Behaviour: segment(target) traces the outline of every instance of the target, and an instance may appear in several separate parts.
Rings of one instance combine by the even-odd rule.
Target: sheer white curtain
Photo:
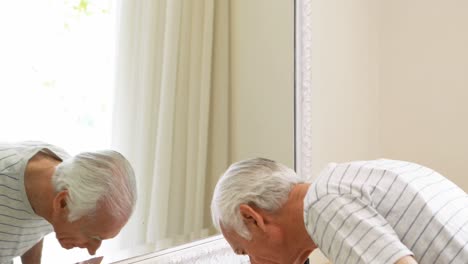
[[[229,105],[227,101],[228,93],[228,34],[222,29],[227,29],[227,1],[203,0],[141,0],[135,1],[121,0],[120,5],[117,55],[116,64],[117,69],[112,145],[128,156],[134,167],[137,175],[139,194],[136,212],[121,235],[122,248],[151,243],[157,249],[206,235],[209,224],[207,201],[217,171],[210,164],[215,163],[223,168],[227,163],[227,146],[216,146],[217,142],[227,142]],[[215,120],[222,121],[214,125]]]

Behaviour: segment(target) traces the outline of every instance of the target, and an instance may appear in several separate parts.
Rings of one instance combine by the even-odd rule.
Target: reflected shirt
[[[35,214],[30,204],[25,190],[24,179],[25,170],[28,162],[34,155],[41,151],[59,158],[63,160],[69,157],[67,153],[57,147],[40,142],[20,142],[22,143],[10,144],[0,143],[0,263],[11,263],[12,259],[23,254],[37,243],[47,234],[53,231],[52,226],[43,218]]]

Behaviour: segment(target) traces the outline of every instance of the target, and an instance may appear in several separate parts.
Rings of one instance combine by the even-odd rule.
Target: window
[[[61,146],[71,154],[75,154],[81,151],[106,148],[110,147],[113,88],[113,61],[115,38],[114,0],[17,0],[3,2],[0,11],[0,30],[1,34],[0,51],[0,98],[1,126],[0,141],[40,140]],[[61,248],[52,232],[45,240],[43,256],[43,263],[52,263],[51,258],[65,260],[64,263],[70,263],[89,258],[86,250],[78,249],[67,251]]]
[[[86,149],[102,148],[109,146],[111,121],[114,30],[113,8],[111,0],[21,0],[4,2],[0,11],[0,30],[2,37],[0,52],[0,96],[1,100],[0,109],[2,114],[1,141],[41,140],[56,144],[73,153]]]

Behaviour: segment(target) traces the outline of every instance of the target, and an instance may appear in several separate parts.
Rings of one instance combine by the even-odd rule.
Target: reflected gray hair
[[[67,205],[69,212],[68,219],[71,223],[85,216],[93,216],[99,208],[103,208],[117,219],[122,219],[127,220],[133,212],[136,202],[137,197],[135,177],[134,172],[132,167],[125,157],[116,151],[108,150],[81,153],[64,161],[58,165],[52,179],[52,183],[56,192],[68,190]]]
[[[212,220],[216,229],[220,230],[221,223],[223,228],[233,230],[245,239],[250,240],[251,236],[243,221],[239,208],[241,204],[245,204],[254,205],[264,210],[273,212],[280,208],[287,200],[291,189],[297,184],[305,182],[294,171],[286,166],[271,160],[260,158],[255,158],[238,162],[231,165],[219,180],[215,188],[212,200],[211,207]]]

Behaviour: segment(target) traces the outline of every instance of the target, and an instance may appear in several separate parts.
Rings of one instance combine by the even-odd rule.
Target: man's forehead
[[[126,221],[118,218],[103,214],[97,214],[92,218],[88,218],[83,227],[90,235],[95,236],[99,236],[100,239],[107,239],[115,237],[120,231],[123,227],[125,225]]]
[[[118,235],[121,229],[120,227],[116,227],[112,229],[107,226],[99,225],[92,225],[90,226],[89,226],[83,230],[85,234],[91,238],[98,240],[104,240],[113,238]]]

